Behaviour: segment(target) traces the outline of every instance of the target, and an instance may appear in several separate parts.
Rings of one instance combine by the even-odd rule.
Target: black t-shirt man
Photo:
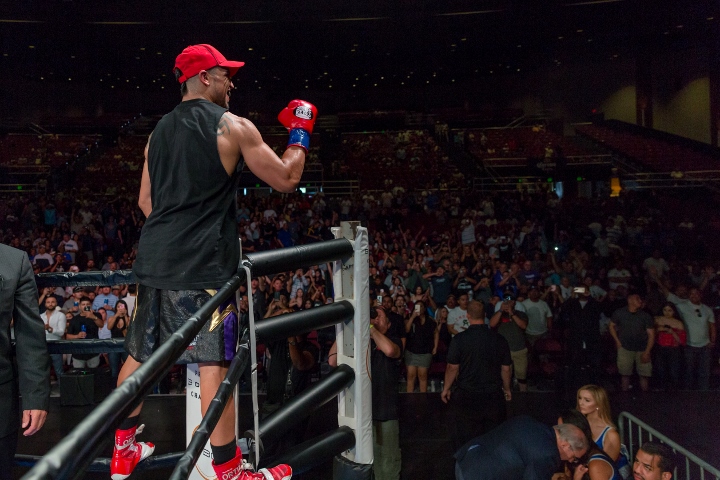
[[[648,335],[647,330],[654,328],[654,321],[651,315],[641,309],[631,313],[627,306],[614,311],[611,321],[619,328],[618,336],[622,346],[625,350],[636,352],[641,352],[645,350],[648,342]]]
[[[508,340],[498,333],[492,330],[482,320],[485,315],[482,305],[476,301],[468,303],[468,318],[470,325],[466,330],[456,335],[450,345],[447,357],[447,365],[444,388],[441,397],[444,402],[449,403],[451,408],[450,425],[451,435],[455,449],[460,448],[465,442],[494,428],[507,419],[506,400],[510,399],[510,382],[512,359]]]
[[[85,339],[97,339],[99,338],[98,334],[99,330],[93,319],[81,315],[77,315],[72,318],[68,324],[66,332],[68,334],[76,335],[85,330],[86,334]],[[97,354],[88,354],[74,353],[73,357],[79,360],[88,360],[97,357]]]
[[[502,336],[491,330],[488,325],[470,325],[468,329],[456,335],[451,343],[447,356],[447,363],[458,364],[460,368],[456,383],[459,389],[472,393],[500,393],[502,388],[501,365],[512,365],[512,360],[507,340]]]
[[[398,408],[400,369],[400,360],[396,359],[390,358],[377,348],[375,342],[371,340],[371,356],[373,421],[378,421],[399,420]],[[389,330],[385,336],[402,350],[400,337],[399,337]]]

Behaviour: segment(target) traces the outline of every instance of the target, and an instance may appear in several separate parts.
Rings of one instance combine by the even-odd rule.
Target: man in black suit
[[[12,476],[12,467],[18,439],[18,429],[22,426],[25,436],[34,435],[43,425],[47,415],[50,392],[50,377],[49,358],[46,345],[44,324],[39,315],[38,308],[38,293],[29,259],[25,252],[0,244],[0,353],[0,428],[0,480],[9,480]],[[13,324],[16,342],[15,354],[17,361],[17,369],[13,365],[10,346],[11,337],[10,332]],[[20,402],[22,406],[22,424],[19,420]],[[18,392],[23,399],[18,399]]]

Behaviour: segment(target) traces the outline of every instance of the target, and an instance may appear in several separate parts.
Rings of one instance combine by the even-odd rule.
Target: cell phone
[[[414,309],[415,313],[420,313],[421,309],[421,305],[420,304],[416,304],[418,305],[415,305]]]
[[[574,293],[583,293],[585,292],[585,288],[581,287],[574,287],[573,290]]]
[[[274,295],[274,300],[279,300],[280,296],[280,292],[275,292]]]
[[[378,303],[382,303],[382,297],[383,299],[382,295],[377,295],[377,301]]]
[[[91,311],[91,307],[90,306],[86,306],[82,309],[85,311]]]

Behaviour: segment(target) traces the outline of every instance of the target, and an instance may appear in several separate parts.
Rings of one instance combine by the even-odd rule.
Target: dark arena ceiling
[[[551,68],[589,61],[601,66],[607,62],[630,61],[653,53],[697,48],[718,42],[718,1],[576,0],[463,1],[459,0],[314,1],[259,0],[222,2],[70,0],[2,1],[0,12],[0,71],[4,96],[13,88],[40,89],[79,85],[112,97],[120,91],[135,90],[178,98],[172,71],[174,58],[185,46],[195,43],[212,43],[229,58],[246,61],[246,67],[238,73],[236,86],[269,95],[282,92],[345,92],[357,95],[378,90],[397,91],[409,88],[470,85],[492,76],[526,76],[541,68]]]

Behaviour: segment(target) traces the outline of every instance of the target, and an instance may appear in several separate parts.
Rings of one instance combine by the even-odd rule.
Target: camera
[[[91,311],[91,307],[89,306],[85,306],[83,309],[83,311]]]

